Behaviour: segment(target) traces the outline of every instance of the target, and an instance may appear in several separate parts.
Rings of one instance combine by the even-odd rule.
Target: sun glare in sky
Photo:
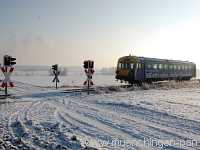
[[[51,0],[37,1],[25,1],[27,0],[13,1],[1,0],[0,11],[0,41],[1,59],[5,53],[17,56],[17,65],[50,65],[54,63],[58,63],[67,66],[81,66],[84,59],[93,59],[97,67],[110,67],[115,66],[119,57],[130,54],[138,56],[161,58],[181,60],[188,60],[197,63],[197,67],[200,68],[199,49],[200,51],[200,1],[196,0],[169,0],[165,1],[159,0],[108,0],[94,0],[96,1],[88,0],[83,1],[81,0],[63,0],[57,1]]]

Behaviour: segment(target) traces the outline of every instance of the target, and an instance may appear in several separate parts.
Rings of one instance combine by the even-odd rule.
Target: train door
[[[136,63],[131,63],[130,66],[129,77],[129,81],[133,82],[138,81],[142,81],[144,78],[144,63],[140,62]]]
[[[139,62],[138,64],[137,62],[137,66],[136,79],[138,81],[143,81],[144,79],[144,63],[143,62]]]

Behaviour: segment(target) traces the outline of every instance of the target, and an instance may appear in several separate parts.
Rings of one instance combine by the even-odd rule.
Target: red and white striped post
[[[94,73],[94,61],[88,60],[86,61],[84,61],[84,65],[85,73],[87,77],[86,82],[85,80],[84,85],[87,85],[88,93],[89,96],[90,86],[94,85],[93,80],[92,82],[92,77]]]

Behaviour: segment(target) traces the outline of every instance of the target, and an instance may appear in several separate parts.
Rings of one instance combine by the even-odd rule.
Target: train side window
[[[177,68],[176,64],[175,66],[174,64],[174,70],[178,69]]]
[[[141,69],[142,67],[141,68],[141,63],[138,63],[138,68]]]
[[[181,70],[181,66],[179,64],[178,69],[179,70]]]
[[[187,70],[187,66],[185,64],[184,69]]]
[[[165,71],[166,70],[168,69],[168,65],[166,63],[164,66]]]
[[[150,69],[152,68],[150,63],[149,65],[148,63],[147,68]]]
[[[157,69],[157,64],[154,64],[153,67],[155,69]]]
[[[159,64],[159,69],[163,69],[163,65],[161,64]]]
[[[184,70],[184,66],[182,64],[181,69]]]
[[[189,69],[188,68],[185,64],[185,70]]]
[[[170,65],[170,69],[172,70],[173,69],[173,65]]]
[[[183,67],[184,70],[186,70],[185,64]]]

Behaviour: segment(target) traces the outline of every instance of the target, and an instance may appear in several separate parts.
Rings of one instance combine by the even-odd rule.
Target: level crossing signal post
[[[54,64],[56,65],[52,65],[52,68],[54,76],[55,76],[52,82],[55,82],[56,84],[56,90],[58,87],[58,82],[60,82],[58,78],[58,77],[60,73],[60,71],[58,71],[58,64]]]
[[[14,85],[10,78],[11,75],[14,70],[13,64],[14,66],[16,63],[16,58],[11,57],[13,56],[5,55],[3,59],[4,61],[4,65],[5,66],[1,67],[1,71],[3,72],[5,78],[2,82],[1,87],[5,88],[5,97],[9,96],[8,95],[8,87],[14,87]]]
[[[88,94],[89,95],[90,90],[90,86],[93,86],[94,84],[92,80],[92,77],[94,73],[94,61],[90,60],[86,60],[85,62],[84,60],[84,65],[85,73],[87,77],[86,81],[84,83],[85,86],[87,86]]]

